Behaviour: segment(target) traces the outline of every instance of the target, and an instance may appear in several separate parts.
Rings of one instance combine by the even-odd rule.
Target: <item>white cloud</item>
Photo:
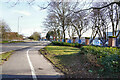
[[[30,16],[32,14],[30,12],[19,10],[14,10],[13,12],[20,14],[22,14],[26,16]]]

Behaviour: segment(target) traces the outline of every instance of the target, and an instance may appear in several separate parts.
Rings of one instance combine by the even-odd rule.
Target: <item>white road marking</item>
[[[30,59],[29,54],[28,54],[30,49],[28,50],[27,51],[27,56],[28,60],[31,70],[33,80],[37,80],[37,79],[34,68]]]

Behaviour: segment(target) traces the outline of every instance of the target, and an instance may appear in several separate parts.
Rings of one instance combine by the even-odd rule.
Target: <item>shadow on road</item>
[[[55,75],[36,75],[37,79],[33,79],[32,76],[33,75],[2,75],[2,80],[67,80],[63,77],[65,76]]]

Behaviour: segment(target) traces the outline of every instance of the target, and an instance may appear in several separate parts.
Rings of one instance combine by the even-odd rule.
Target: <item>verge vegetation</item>
[[[0,41],[0,43],[18,43],[23,42],[25,41]]]
[[[108,47],[104,47],[88,46],[82,46],[78,48],[77,49],[75,45],[78,43],[75,44],[67,43],[66,44],[61,42],[53,42],[52,44],[48,46],[43,49],[40,50],[41,54],[42,54],[49,60],[57,67],[66,74],[66,77],[79,78],[120,78],[120,63],[119,65],[120,59],[120,49]],[[70,47],[71,46],[73,47]]]
[[[0,54],[0,64],[1,64],[5,61],[7,61],[10,56],[10,54],[11,56],[13,51],[9,51],[11,52],[5,52],[7,53]]]

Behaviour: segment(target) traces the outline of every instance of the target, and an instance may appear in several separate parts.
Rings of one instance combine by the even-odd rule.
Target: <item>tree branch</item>
[[[86,9],[80,10],[73,13],[78,13],[82,11],[94,9],[102,9],[114,4],[118,4],[116,5],[120,6],[120,1],[118,2],[111,2],[111,3],[106,5],[102,7],[93,7]]]

